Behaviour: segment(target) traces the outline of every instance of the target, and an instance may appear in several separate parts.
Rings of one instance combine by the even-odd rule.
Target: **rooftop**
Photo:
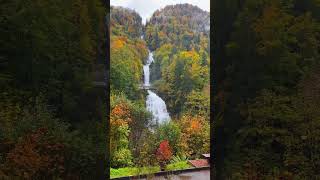
[[[197,160],[190,160],[188,161],[192,166],[197,167],[206,167],[210,166],[210,165],[208,161],[209,160],[203,159],[199,159]]]

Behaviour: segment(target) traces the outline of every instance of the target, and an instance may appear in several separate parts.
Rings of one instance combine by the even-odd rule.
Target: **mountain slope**
[[[155,12],[146,24],[145,34],[145,38],[149,47],[154,53],[154,62],[151,66],[151,80],[158,91],[160,96],[164,98],[171,114],[178,116],[187,113],[200,114],[208,117],[209,111],[209,93],[207,93],[209,88],[210,46],[209,30],[210,24],[209,13],[195,6],[188,4],[177,4],[168,6]],[[193,106],[197,106],[198,109],[194,109]]]
[[[180,47],[190,50],[193,48],[199,48],[200,39],[205,36],[209,41],[210,23],[210,14],[207,12],[202,10],[196,6],[188,4],[179,4],[167,6],[161,10],[157,10],[146,24],[146,40],[152,50],[159,48],[162,44],[169,43],[173,44]]]
[[[142,19],[138,13],[131,9],[121,7],[117,6],[111,6],[110,14],[111,32],[114,35],[119,35],[117,36],[125,35],[130,37],[131,38],[136,38],[141,36],[143,27],[142,24]]]

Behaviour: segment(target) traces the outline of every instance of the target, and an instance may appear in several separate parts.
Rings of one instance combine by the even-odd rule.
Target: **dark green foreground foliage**
[[[93,85],[96,69],[102,69],[105,55],[103,50],[105,35],[105,10],[100,0],[37,0],[33,1],[13,0],[6,0],[1,2],[0,9],[0,42],[1,46],[0,53],[0,179],[56,179],[99,178],[104,173],[106,141],[105,126],[106,120],[105,113],[104,90],[96,89]]]
[[[320,148],[319,144],[320,124],[319,114],[320,110],[319,101],[320,89],[319,85],[320,39],[320,29],[319,22],[320,2],[315,0],[298,1],[294,0],[289,1],[275,0],[267,1],[261,0],[222,1],[215,0],[213,4],[213,13],[215,18],[214,31],[214,54],[216,74],[215,104],[217,121],[215,128],[216,171],[219,179],[316,179],[320,177],[319,171],[320,167]]]

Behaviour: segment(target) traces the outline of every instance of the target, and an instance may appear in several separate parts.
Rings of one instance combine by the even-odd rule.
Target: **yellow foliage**
[[[192,51],[186,51],[182,52],[183,56],[187,58],[192,58],[196,56],[198,54],[196,52],[191,50]]]
[[[125,37],[118,37],[112,41],[111,44],[111,48],[116,50],[119,49],[120,49],[126,44],[127,40]]]
[[[115,49],[119,49],[123,47],[124,46],[124,42],[120,40],[117,40],[113,43],[112,43],[111,47]]]

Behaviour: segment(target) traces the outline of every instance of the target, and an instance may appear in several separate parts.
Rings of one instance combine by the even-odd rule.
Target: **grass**
[[[155,173],[160,171],[160,167],[156,167],[158,166],[154,167],[144,167],[140,168],[134,167],[129,167],[116,169],[112,168],[110,170],[110,177],[111,179],[114,178],[126,176],[133,176],[145,174],[150,174]]]
[[[147,174],[152,174],[160,171],[160,167],[159,166],[155,166],[153,167],[144,167],[140,168],[134,167],[128,167],[116,169],[112,168],[110,170],[110,179],[115,178],[127,176],[133,176]],[[167,171],[179,170],[186,169],[191,167],[188,163],[187,161],[180,161],[182,162],[178,162],[167,165],[166,170]]]
[[[191,165],[189,165],[187,161],[181,161],[179,162],[173,163],[166,166],[166,170],[169,171],[178,170],[187,169],[191,167]]]

